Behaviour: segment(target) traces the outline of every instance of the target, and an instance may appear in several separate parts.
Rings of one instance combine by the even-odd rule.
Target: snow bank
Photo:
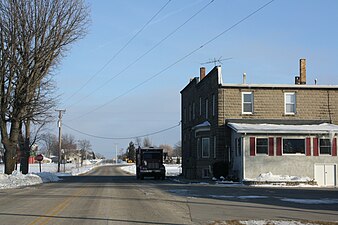
[[[32,185],[39,184],[43,182],[42,178],[37,175],[33,174],[31,174],[23,175],[21,172],[17,171],[12,171],[14,172],[10,175],[4,174],[0,174],[0,189],[14,188],[19,187]]]
[[[34,174],[38,176],[43,180],[41,181],[45,183],[48,182],[56,182],[61,180],[56,174],[48,172],[43,172],[39,173]]]
[[[92,164],[89,160],[85,160],[82,167],[78,164],[72,164],[70,163],[65,165],[61,164],[61,171],[65,171],[62,173],[57,173],[57,164],[53,163],[45,163],[41,164],[41,174],[40,172],[40,168],[39,164],[29,164],[29,169],[30,173],[26,175],[22,174],[21,172],[16,170],[10,175],[5,174],[3,173],[4,169],[4,164],[0,165],[0,189],[7,189],[39,184],[49,182],[56,182],[62,180],[58,177],[66,176],[70,176],[74,175],[74,176],[85,173],[98,166],[99,165]],[[18,164],[18,169],[20,168],[20,164]]]
[[[270,172],[266,173],[263,173],[254,179],[245,179],[245,181],[262,181],[279,182],[307,182],[312,180],[311,178],[307,177],[303,177],[284,175],[275,175]]]

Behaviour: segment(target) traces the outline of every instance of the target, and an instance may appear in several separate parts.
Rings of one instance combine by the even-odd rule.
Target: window
[[[209,178],[209,169],[207,168],[203,168],[202,173],[202,178]]]
[[[202,99],[200,96],[199,101],[199,114],[201,117],[202,113]]]
[[[216,157],[217,152],[216,154],[217,149],[216,140],[216,136],[214,136],[213,141],[214,142],[213,145],[213,153],[215,159]]]
[[[283,154],[305,154],[305,139],[283,139]]]
[[[256,138],[256,153],[259,154],[268,154],[268,138]]]
[[[192,115],[193,121],[196,117],[195,108],[196,108],[195,106],[195,102],[193,102],[192,107]]]
[[[242,140],[243,139],[239,138],[237,140],[237,146],[238,156],[241,156],[242,146]]]
[[[253,112],[253,93],[251,92],[243,92],[242,95],[242,113],[245,114],[252,114]]]
[[[295,93],[285,93],[285,114],[295,114],[296,112],[296,97]]]
[[[202,158],[209,158],[210,154],[210,142],[209,138],[202,138]]]
[[[206,99],[205,102],[205,116],[207,120],[208,118],[208,99]]]
[[[213,94],[212,97],[212,115],[215,116],[216,112],[216,101],[215,94]]]
[[[326,155],[324,154],[331,155],[331,143],[330,139],[320,139],[320,154]]]

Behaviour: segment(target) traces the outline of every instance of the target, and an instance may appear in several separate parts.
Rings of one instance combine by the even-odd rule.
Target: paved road
[[[134,176],[129,176],[114,166],[104,166],[96,169],[85,176],[63,178],[64,182],[45,184],[13,190],[0,190],[0,224],[27,224],[31,225],[60,224],[102,225],[121,224],[207,224],[215,220],[250,219],[272,219],[295,220],[302,219],[328,221],[338,221],[338,189],[291,189],[240,187],[228,187],[213,185],[175,183],[169,180],[161,181],[156,181],[148,179],[141,181],[136,180]],[[309,198],[314,204],[303,204],[310,202]],[[295,203],[297,199],[304,202]]]

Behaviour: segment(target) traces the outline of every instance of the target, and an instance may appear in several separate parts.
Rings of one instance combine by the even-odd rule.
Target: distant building
[[[206,75],[205,68],[200,68],[200,77],[193,78],[181,92],[182,142],[182,171],[184,176],[191,179],[216,177],[221,175],[241,180],[256,178],[259,174],[269,172],[281,175],[308,176],[323,185],[337,185],[337,169],[338,159],[337,154],[338,112],[338,85],[306,85],[306,72],[305,59],[300,59],[300,76],[295,77],[295,84],[290,85],[262,84],[246,84],[246,74],[243,74],[243,84],[223,84],[222,80],[221,67],[215,67]]]

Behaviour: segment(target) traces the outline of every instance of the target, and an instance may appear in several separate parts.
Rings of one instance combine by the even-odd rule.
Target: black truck
[[[165,168],[163,164],[163,149],[154,148],[148,147],[150,148],[141,148],[139,147],[136,151],[136,178],[143,180],[145,176],[146,177],[153,177],[156,179],[160,179],[164,180],[165,178]]]

